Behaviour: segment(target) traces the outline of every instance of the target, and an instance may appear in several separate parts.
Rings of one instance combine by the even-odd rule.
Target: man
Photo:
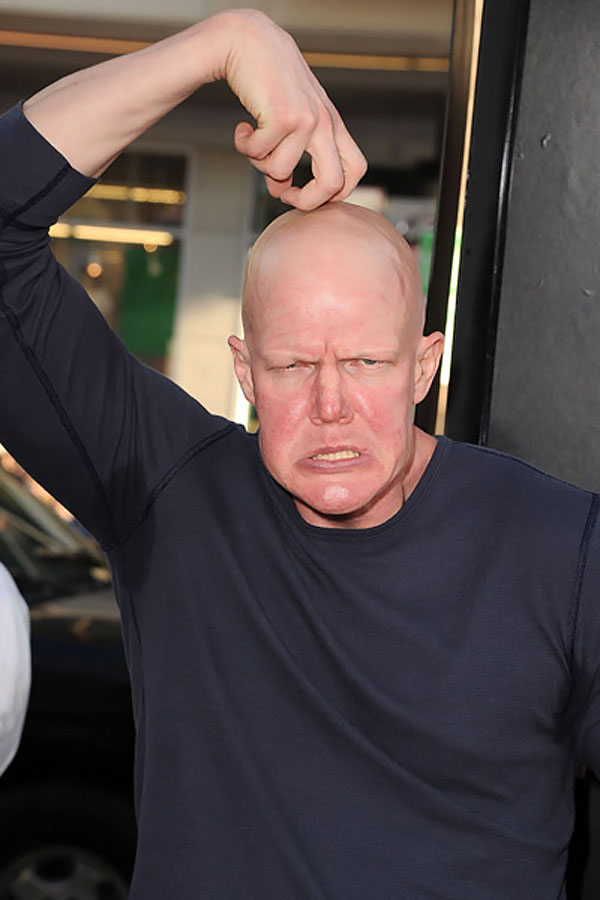
[[[572,789],[575,757],[598,763],[600,630],[595,609],[600,572],[596,498],[499,454],[427,436],[412,426],[413,405],[425,396],[440,358],[442,335],[422,336],[422,299],[408,249],[381,217],[328,202],[345,196],[364,169],[360,155],[288,38],[259,13],[226,13],[139,54],[80,73],[37,95],[3,121],[2,207],[4,211],[0,439],[99,538],[110,560],[122,616],[137,728],[136,793],[140,840],[131,897],[227,900],[401,900],[511,900],[562,897],[566,852],[573,821]],[[98,174],[124,145],[200,83],[224,75],[260,124],[237,127],[236,144],[266,176],[271,192],[311,213],[288,213],[267,230],[251,255],[244,291],[244,339],[230,338],[238,379],[261,418],[259,438],[209,413],[169,382],[133,361],[77,286],[59,269],[47,247],[46,226],[91,183],[65,162],[90,175]],[[315,181],[300,192],[289,185],[293,167],[304,149],[312,154]]]

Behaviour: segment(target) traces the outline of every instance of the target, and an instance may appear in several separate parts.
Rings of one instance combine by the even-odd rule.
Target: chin
[[[321,517],[352,518],[361,514],[369,505],[373,498],[369,496],[358,495],[343,485],[331,484],[317,491],[295,493],[297,503],[306,511],[310,520],[310,516]]]

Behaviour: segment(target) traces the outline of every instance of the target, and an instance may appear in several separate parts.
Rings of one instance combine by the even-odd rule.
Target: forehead
[[[410,266],[411,260],[405,261],[391,242],[372,235],[364,228],[334,229],[323,218],[316,227],[288,230],[267,243],[253,262],[245,293],[246,319],[251,318],[253,337],[262,344],[280,339],[292,340],[330,338],[341,340],[344,335],[351,344],[363,340],[381,340],[386,333],[391,337],[404,332],[420,301]]]

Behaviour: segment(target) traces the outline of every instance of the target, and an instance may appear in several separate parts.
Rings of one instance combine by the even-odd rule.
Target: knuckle
[[[268,174],[277,181],[284,181],[291,175],[289,166],[281,162],[273,162],[268,169]]]
[[[311,131],[315,129],[320,119],[319,111],[314,105],[308,97],[304,97],[302,102],[291,105],[287,104],[281,107],[279,114],[281,121],[288,131]]]
[[[311,211],[318,208],[328,201],[329,197],[321,193],[319,194],[314,194],[309,198],[306,199],[304,207],[305,211]]]
[[[335,109],[327,102],[320,98],[318,102],[317,111],[318,120],[321,125],[326,128],[332,133],[334,133],[336,129]]]
[[[339,192],[344,187],[344,177],[342,173],[336,173],[322,179],[321,182],[322,189],[330,196]]]
[[[279,127],[286,133],[295,129],[296,115],[293,110],[284,107],[278,111],[277,120]]]
[[[318,207],[322,203],[321,199],[312,199],[305,197],[298,196],[295,200],[294,204],[298,210],[307,212],[312,210]]]
[[[293,132],[310,132],[315,129],[316,118],[313,112],[309,109],[305,109],[295,111],[287,110],[284,121],[288,131]]]
[[[266,174],[266,168],[264,164],[261,160],[252,158],[253,157],[248,157],[248,160],[255,169],[262,174]]]
[[[279,200],[282,196],[282,191],[280,186],[276,183],[270,182],[272,181],[267,181],[266,184],[267,190],[270,195],[271,196]]]
[[[245,151],[250,158],[257,161],[262,161],[267,157],[270,151],[268,136],[264,134],[255,132],[254,134],[250,136],[245,146]]]

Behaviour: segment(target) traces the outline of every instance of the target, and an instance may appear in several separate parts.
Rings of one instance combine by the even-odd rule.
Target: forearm
[[[173,36],[134,53],[112,59],[68,76],[37,93],[24,104],[25,115],[40,133],[81,173],[98,176],[120,152],[148,128],[202,85],[226,76],[227,60],[234,39],[243,24],[243,12],[225,12],[207,19]]]
[[[205,83],[224,77],[237,97],[256,120],[256,129],[246,121],[238,124],[234,137],[236,147],[265,177],[268,190],[283,201],[308,210],[327,201],[346,198],[366,169],[365,161],[329,98],[306,64],[294,40],[259,10],[241,10],[221,12],[174,36],[128,56],[117,58],[69,76],[36,94],[24,106],[24,113],[35,128],[81,173],[97,177],[124,148],[161,117]],[[302,188],[292,187],[293,171],[305,151],[312,157],[314,179]]]

